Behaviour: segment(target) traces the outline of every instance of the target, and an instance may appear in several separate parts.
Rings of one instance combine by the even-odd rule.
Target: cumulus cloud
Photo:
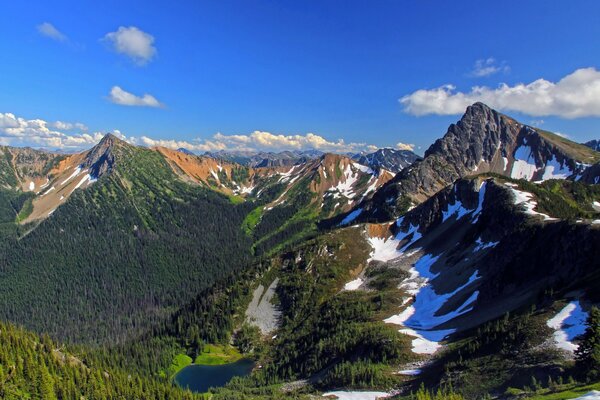
[[[142,66],[151,61],[155,56],[157,51],[153,44],[155,40],[153,36],[145,32],[134,26],[126,27],[120,26],[117,31],[108,33],[104,36],[103,40],[116,52],[127,56],[136,64]]]
[[[67,40],[66,36],[50,23],[45,22],[37,26],[38,32],[44,36],[60,42],[63,42]]]
[[[600,116],[600,71],[591,67],[579,69],[555,82],[539,79],[527,84],[521,83],[511,86],[504,84],[495,89],[484,86],[473,87],[470,92],[460,92],[452,85],[445,85],[431,90],[421,89],[403,97],[399,100],[405,112],[417,116],[432,114],[443,115],[463,114],[467,106],[479,101],[499,110],[514,111],[533,116],[557,116],[565,118],[594,117]]]
[[[198,139],[190,141],[167,139],[154,139],[145,135],[138,137],[126,136],[118,130],[112,130],[114,135],[132,144],[151,147],[160,146],[174,149],[183,148],[198,152],[227,150],[250,151],[272,151],[316,149],[325,152],[344,153],[373,152],[379,147],[365,143],[346,142],[342,139],[336,140],[329,140],[319,135],[312,133],[301,135],[291,135],[277,134],[261,131],[255,131],[249,134],[226,135],[218,133],[207,139]],[[18,117],[11,113],[0,113],[0,144],[41,147],[71,150],[85,149],[94,145],[102,139],[104,133],[99,132],[87,133],[87,127],[80,123],[71,123],[59,121],[50,122],[40,119],[27,119]],[[412,149],[413,145],[399,143],[395,146],[400,149]],[[84,126],[86,130],[79,129]]]
[[[56,129],[57,125],[65,127],[68,123],[58,121],[53,123],[49,123],[41,119],[27,119],[18,117],[11,113],[0,113],[0,142],[13,145],[29,145],[65,149],[71,149],[80,148],[93,145],[99,141],[104,135],[99,132],[91,133],[84,132],[77,134],[68,134]],[[72,125],[72,128],[76,128],[77,123]]]
[[[141,96],[137,96],[124,90],[118,86],[113,86],[110,92],[109,99],[112,103],[121,105],[130,106],[160,107],[164,106],[153,96],[148,94],[144,94]]]
[[[492,57],[485,59],[480,59],[475,62],[473,70],[468,74],[474,77],[486,77],[495,74],[499,72],[508,72],[510,69],[508,65],[504,62],[498,63],[496,59]]]
[[[161,146],[173,149],[182,148],[198,152],[227,150],[250,151],[264,150],[271,151],[316,149],[321,151],[341,153],[367,151],[371,152],[376,150],[377,146],[371,145],[364,143],[347,143],[342,139],[335,141],[331,141],[321,136],[312,133],[308,133],[304,135],[284,135],[261,131],[255,131],[248,135],[224,135],[220,133],[215,134],[211,139],[203,140],[198,140],[194,142],[171,140],[157,140],[144,136],[140,137],[140,143],[147,146]]]
[[[85,124],[78,122],[73,123],[69,122],[57,121],[53,123],[52,122],[51,126],[57,129],[62,130],[74,130],[74,129],[82,131],[86,131],[89,129],[88,128]]]
[[[400,142],[398,142],[395,147],[399,150],[406,150],[413,151],[415,146],[414,144],[407,144]]]

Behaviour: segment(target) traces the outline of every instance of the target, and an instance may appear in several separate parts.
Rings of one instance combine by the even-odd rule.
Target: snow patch
[[[531,180],[538,169],[536,165],[532,150],[529,146],[521,146],[515,150],[514,157],[514,161],[511,173],[511,178],[518,179],[522,179]]]
[[[46,195],[52,191],[55,190],[55,187],[53,186],[51,187],[43,193],[41,195],[42,197]]]
[[[348,291],[352,291],[356,290],[362,285],[363,281],[360,277],[356,279],[349,282],[344,285],[344,290]]]
[[[507,157],[502,157],[503,161],[503,171],[506,171],[509,162]]]
[[[537,207],[537,202],[533,200],[533,194],[523,191],[518,190],[513,187],[514,184],[509,185],[507,182],[505,185],[509,186],[511,190],[515,197],[514,204],[517,205],[523,205],[525,209],[524,212],[529,215],[537,215],[542,216],[545,221],[557,220],[557,218],[553,218],[545,214],[535,211],[536,205]]]
[[[89,174],[86,174],[79,182],[75,187],[73,190],[75,190],[82,186],[87,180],[90,183],[92,183],[96,181],[96,179],[92,178],[93,177]]]
[[[369,244],[372,246],[373,250],[370,254],[370,259],[369,257],[368,262],[375,260],[385,262],[399,257],[403,253],[397,249],[400,241],[392,237],[386,238],[373,237],[369,237],[368,240]]]
[[[547,161],[542,178],[542,180],[553,179],[565,179],[569,176],[573,174],[573,173],[569,167],[558,162],[554,154],[551,159]]]
[[[573,341],[576,337],[584,333],[586,329],[587,314],[581,307],[579,301],[575,300],[566,305],[556,316],[547,321],[547,326],[555,330],[553,336],[555,344],[558,348],[571,352],[574,352],[579,346],[573,343]]]
[[[422,371],[419,369],[408,369],[404,370],[401,370],[397,373],[401,375],[414,376],[421,374]]]
[[[406,326],[399,332],[415,337],[412,343],[412,352],[419,354],[433,354],[442,346],[438,343],[456,329],[435,330],[436,327],[472,310],[472,304],[477,300],[479,292],[475,291],[455,310],[439,315],[440,311],[449,300],[479,278],[478,271],[474,272],[465,283],[450,293],[444,294],[438,294],[429,283],[440,275],[432,272],[431,268],[440,257],[426,254],[417,261],[409,271],[410,276],[399,286],[415,296],[415,301],[400,313],[387,318],[383,322]]]
[[[82,168],[81,167],[77,167],[71,175],[60,184],[61,185],[63,185],[68,182],[76,176],[80,174],[82,170]]]
[[[353,166],[357,169],[365,173],[369,174],[374,175],[375,173],[370,167],[366,166],[356,163],[352,163]]]
[[[359,177],[359,174],[356,174],[351,167],[349,163],[343,172],[344,180],[343,182],[340,181],[337,186],[331,188],[327,190],[331,192],[336,191],[347,198],[352,198],[354,195],[354,190],[353,186],[357,181]]]

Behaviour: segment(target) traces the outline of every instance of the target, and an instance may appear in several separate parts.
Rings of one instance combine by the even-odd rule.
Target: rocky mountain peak
[[[362,210],[361,218],[380,220],[386,220],[401,215],[411,206],[422,202],[459,178],[482,173],[495,173],[517,179],[525,179],[531,181],[541,181],[549,179],[563,179],[581,177],[582,170],[588,165],[600,162],[600,155],[587,147],[570,141],[552,133],[524,125],[482,103],[475,103],[467,108],[465,113],[457,123],[450,125],[445,135],[430,146],[425,153],[424,157],[401,171],[390,181],[375,193],[372,198],[357,206]]]
[[[116,158],[116,149],[130,147],[131,145],[111,133],[107,133],[100,141],[97,145],[92,148],[87,154],[81,166],[84,169],[88,169],[91,176],[97,178],[111,171],[114,166]]]

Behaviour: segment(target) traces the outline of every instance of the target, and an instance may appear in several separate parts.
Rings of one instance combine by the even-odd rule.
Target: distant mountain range
[[[585,145],[596,151],[600,151],[600,140],[592,140],[585,143],[583,144]]]
[[[214,158],[237,163],[251,167],[264,167],[289,166],[303,163],[321,156],[325,153],[317,150],[306,150],[304,151],[262,152],[226,151],[212,152],[208,152],[203,155]],[[389,148],[383,148],[371,153],[352,153],[344,154],[348,157],[375,170],[384,169],[395,174],[419,158],[416,154],[408,150],[400,150]],[[188,152],[185,148],[180,151]]]

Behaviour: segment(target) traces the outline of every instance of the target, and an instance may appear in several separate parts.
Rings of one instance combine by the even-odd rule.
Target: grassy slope
[[[195,364],[212,365],[221,365],[237,361],[242,358],[242,354],[234,347],[227,345],[222,345],[206,344],[201,352],[194,361]]]
[[[537,129],[535,130],[545,139],[569,155],[575,160],[589,164],[600,162],[600,152],[597,152],[582,144],[577,143],[548,131]]]

